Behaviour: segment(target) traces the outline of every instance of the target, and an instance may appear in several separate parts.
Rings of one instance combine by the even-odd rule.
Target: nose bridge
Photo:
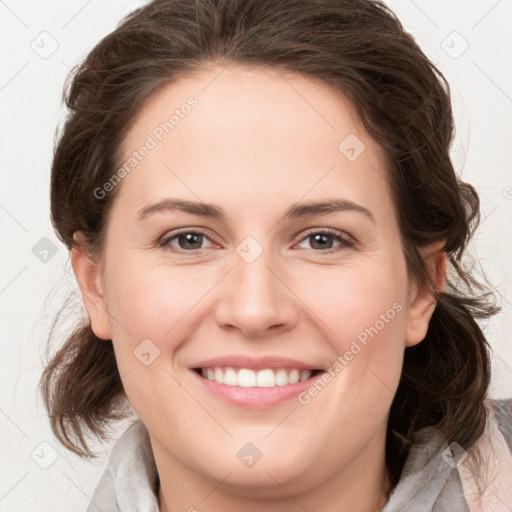
[[[281,280],[279,265],[270,248],[265,249],[253,237],[248,237],[240,243],[233,255],[233,268],[223,289],[217,309],[217,320],[220,326],[233,326],[238,328],[247,336],[257,336],[264,333],[271,328],[291,326],[296,320],[297,314],[293,300],[293,296]]]

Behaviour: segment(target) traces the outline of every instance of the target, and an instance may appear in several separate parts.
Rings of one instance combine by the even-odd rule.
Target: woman
[[[488,401],[489,347],[475,319],[495,313],[488,294],[462,266],[463,252],[478,221],[479,201],[473,188],[456,177],[449,155],[453,126],[448,85],[385,5],[371,0],[201,1],[157,0],[130,15],[90,53],[73,77],[66,101],[71,112],[56,148],[52,171],[51,216],[58,235],[70,250],[72,264],[88,313],[87,321],[71,334],[42,375],[42,390],[55,434],[67,448],[89,457],[88,433],[105,437],[110,423],[135,411],[137,418],[116,446],[88,510],[153,511],[201,510],[327,510],[376,511],[505,510],[510,507],[512,402]]]

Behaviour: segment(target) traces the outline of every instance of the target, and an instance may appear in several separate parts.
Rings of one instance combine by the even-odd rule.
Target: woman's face
[[[423,340],[432,310],[430,303],[408,279],[393,203],[387,181],[384,153],[365,131],[348,102],[321,83],[289,73],[231,65],[200,71],[165,88],[148,102],[128,134],[123,147],[126,166],[110,216],[101,267],[85,298],[96,335],[112,341],[127,397],[149,431],[158,467],[191,475],[264,494],[302,493],[331,479],[353,480],[367,466],[382,468],[388,412],[399,381],[404,347]],[[75,269],[80,280],[79,256],[74,256]]]

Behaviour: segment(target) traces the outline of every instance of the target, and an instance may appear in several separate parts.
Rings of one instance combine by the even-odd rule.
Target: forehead
[[[294,203],[307,194],[309,200],[339,191],[352,194],[352,199],[361,201],[373,194],[387,194],[384,153],[363,127],[352,106],[343,95],[331,89],[324,83],[301,75],[268,68],[253,68],[231,64],[227,67],[213,66],[193,73],[165,87],[146,103],[122,145],[123,165],[146,145],[145,156],[137,160],[122,183],[128,194],[140,203],[149,201],[157,195],[175,195],[218,202],[220,194],[225,203],[242,197],[246,207],[250,206],[248,195],[255,201],[251,204],[255,207],[277,195]]]
[[[162,135],[169,135],[172,130],[172,137],[165,137],[169,143],[183,132],[196,132],[197,138],[188,138],[194,145],[199,137],[206,142],[218,142],[220,150],[226,142],[225,135],[240,142],[252,142],[249,147],[254,149],[260,144],[275,143],[284,147],[284,135],[288,144],[307,142],[337,150],[337,141],[352,130],[359,132],[361,136],[366,137],[366,133],[351,105],[342,94],[332,89],[325,83],[296,73],[264,67],[250,67],[231,64],[226,67],[211,66],[194,72],[166,86],[148,100],[125,140],[124,148],[127,149],[141,141],[141,137],[156,131],[159,139],[158,127],[169,121],[171,125]],[[192,97],[198,105],[190,110],[186,104]],[[248,141],[246,136],[257,136],[256,140]],[[202,144],[197,144],[196,149],[200,149]]]

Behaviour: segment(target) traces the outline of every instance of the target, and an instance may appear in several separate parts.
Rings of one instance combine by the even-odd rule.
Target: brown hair
[[[388,8],[375,0],[156,0],[129,15],[93,49],[82,64],[70,74],[66,98],[69,114],[54,153],[51,183],[51,216],[57,235],[69,249],[75,244],[73,233],[83,232],[90,254],[100,254],[109,210],[120,185],[100,200],[92,192],[110,179],[121,164],[120,146],[145,102],[158,90],[194,71],[213,64],[238,64],[287,70],[321,80],[351,100],[367,130],[389,155],[389,179],[398,216],[403,246],[410,277],[433,288],[419,250],[431,242],[443,240],[452,274],[444,291],[435,292],[437,303],[426,338],[419,345],[406,349],[401,380],[390,411],[387,445],[387,463],[393,485],[397,482],[414,432],[434,425],[448,442],[456,441],[467,450],[482,434],[486,420],[485,399],[490,377],[488,344],[475,318],[489,316],[497,310],[490,302],[491,295],[461,265],[461,256],[479,220],[479,199],[474,189],[457,178],[448,154],[454,130],[448,84]],[[85,434],[105,436],[110,422],[126,414],[126,401],[111,342],[97,339],[88,323],[78,326],[45,368],[40,384],[54,433],[65,446],[82,456],[91,456]]]

